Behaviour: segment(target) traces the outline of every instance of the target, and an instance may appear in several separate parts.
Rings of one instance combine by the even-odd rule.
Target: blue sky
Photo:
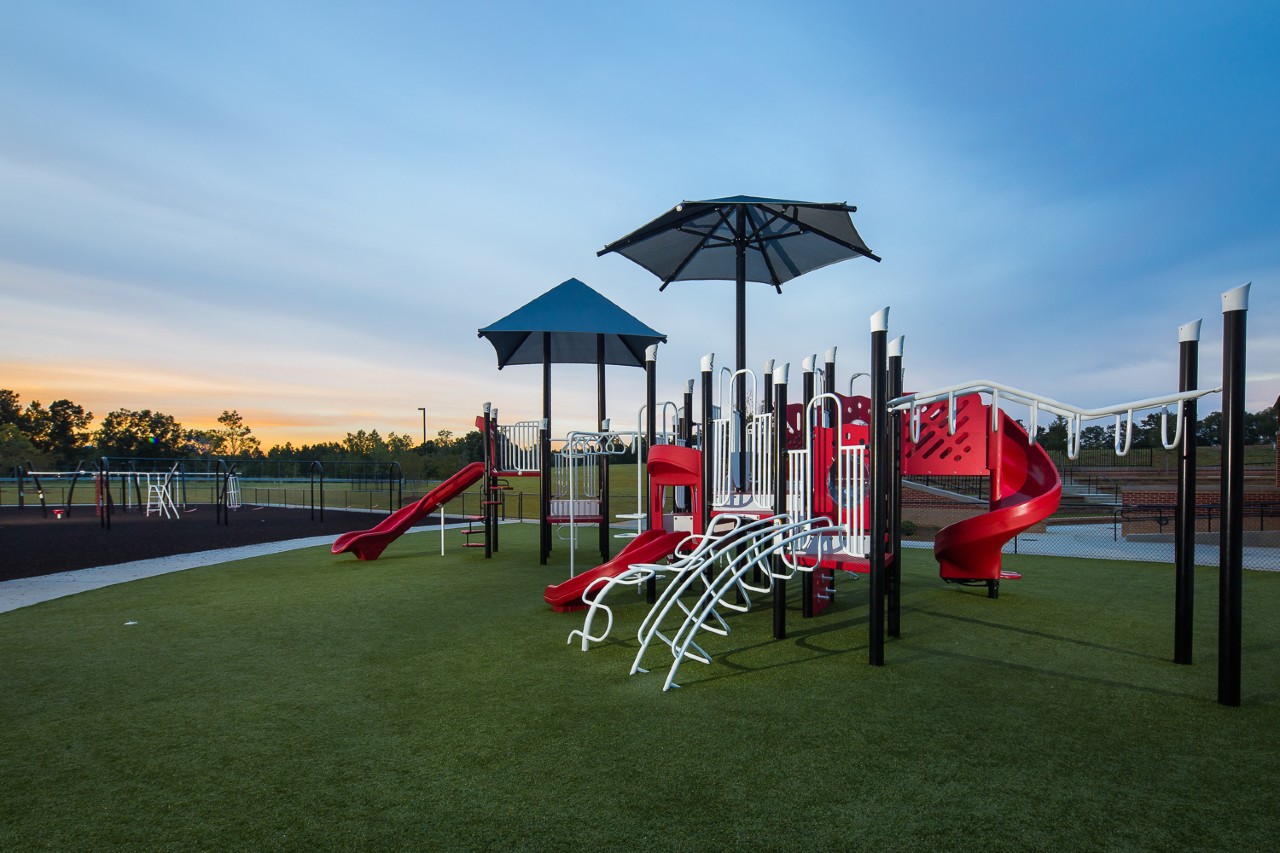
[[[158,409],[195,428],[234,408],[267,440],[327,440],[361,428],[419,435],[424,404],[430,429],[464,430],[487,399],[510,420],[538,415],[540,371],[526,366],[497,371],[493,351],[474,332],[569,277],[579,278],[670,337],[659,360],[659,395],[675,398],[705,352],[732,361],[732,285],[678,282],[665,291],[639,266],[595,251],[681,201],[741,194],[857,204],[856,225],[883,262],[845,261],[773,290],[751,285],[748,312],[749,364],[800,359],[838,345],[841,375],[866,368],[869,314],[889,304],[891,335],[906,334],[907,386],[917,390],[974,378],[994,379],[1089,408],[1176,390],[1177,326],[1203,317],[1201,386],[1220,383],[1221,292],[1251,280],[1247,406],[1258,410],[1280,395],[1280,12],[1272,3],[600,3],[6,2],[0,49],[0,383],[29,399],[72,398],[101,416],[118,407]],[[561,367],[554,374],[557,426],[585,426],[595,415],[593,368]],[[630,423],[643,396],[640,370],[609,369],[610,411],[616,423]]]

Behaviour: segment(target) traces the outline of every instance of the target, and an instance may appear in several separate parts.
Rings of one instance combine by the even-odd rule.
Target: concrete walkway
[[[305,548],[332,544],[335,535],[323,536],[177,555],[22,579],[0,582],[0,613],[71,595],[112,585],[168,573]],[[405,534],[430,532],[439,534],[441,527],[435,525],[410,528]],[[445,529],[455,529],[466,524],[447,525]]]

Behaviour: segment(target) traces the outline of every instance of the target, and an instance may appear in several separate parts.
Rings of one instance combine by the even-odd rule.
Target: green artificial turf
[[[702,638],[715,663],[683,665],[679,691],[660,692],[665,649],[649,652],[652,674],[627,676],[643,605],[622,590],[614,640],[584,653],[564,641],[583,615],[553,613],[542,601],[542,587],[567,575],[564,542],[547,568],[537,565],[535,527],[503,528],[502,552],[491,560],[454,542],[441,559],[435,534],[406,536],[372,564],[311,549],[136,581],[0,615],[0,849],[495,849],[1271,850],[1280,834],[1280,575],[1246,572],[1242,708],[1216,705],[1216,571],[1200,570],[1194,666],[1172,665],[1172,569],[1144,564],[1010,556],[1025,580],[1005,583],[999,600],[939,582],[929,551],[906,552],[901,637],[887,642],[885,667],[867,666],[866,581],[844,581],[833,611],[801,621],[794,583],[789,640],[771,641],[769,607],[730,618],[731,636]]]

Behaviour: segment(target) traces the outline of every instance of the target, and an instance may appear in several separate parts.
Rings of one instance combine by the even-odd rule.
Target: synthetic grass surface
[[[643,607],[628,590],[620,595],[615,640],[584,653],[564,642],[583,614],[553,614],[540,598],[544,584],[566,577],[564,542],[547,568],[536,565],[536,528],[503,528],[502,552],[492,560],[456,545],[441,559],[435,534],[407,536],[374,563],[362,563],[313,549],[137,581],[0,615],[0,849],[138,847],[174,849],[984,849],[1271,850],[1280,834],[1280,574],[1245,573],[1244,707],[1222,708],[1216,698],[1216,572],[1203,569],[1198,579],[1195,665],[1172,665],[1172,569],[1163,565],[1009,557],[1027,579],[1004,585],[1000,600],[939,582],[929,551],[907,551],[901,639],[888,641],[883,669],[866,665],[866,582],[844,580],[834,610],[802,621],[794,599],[788,641],[771,641],[769,607],[730,618],[731,636],[702,638],[715,663],[683,665],[679,691],[660,693],[665,651],[650,651],[648,675],[627,676]]]

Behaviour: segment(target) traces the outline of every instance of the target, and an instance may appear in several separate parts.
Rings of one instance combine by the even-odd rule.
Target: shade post
[[[785,363],[773,372],[774,409],[776,416],[774,420],[774,482],[773,511],[776,519],[787,512],[787,457],[786,436],[787,380],[789,365]],[[780,576],[783,572],[780,555],[776,554],[771,558],[773,565],[773,638],[786,639],[786,581]]]
[[[889,490],[887,508],[888,550],[891,559],[886,555],[887,636],[896,638],[901,636],[901,518],[901,475],[902,437],[901,412],[895,412],[887,418],[886,457],[884,461]],[[898,336],[889,342],[886,397],[891,400],[903,394],[903,375],[902,364],[905,336]]]
[[[1195,398],[1183,401],[1178,428],[1182,436],[1177,449],[1179,459],[1174,539],[1175,543],[1175,600],[1174,663],[1186,665],[1192,664],[1196,530],[1197,438],[1195,434],[1197,419],[1197,404]],[[1195,391],[1198,386],[1198,355],[1201,321],[1197,320],[1179,327],[1179,392]]]
[[[1222,517],[1219,554],[1219,643],[1218,704],[1235,707],[1240,705],[1241,695],[1243,521],[1243,470],[1246,339],[1246,324],[1249,288],[1247,284],[1223,294],[1223,368],[1221,490],[1220,494]]]
[[[888,431],[886,415],[887,367],[886,363],[888,307],[871,316],[871,337],[870,370],[871,377],[870,426],[870,443],[871,481],[868,493],[871,504],[870,519],[870,578],[868,632],[869,637],[868,662],[875,667],[884,665],[885,614],[886,580],[885,576],[886,516],[885,508],[887,489],[884,461],[887,457],[885,445]]]

